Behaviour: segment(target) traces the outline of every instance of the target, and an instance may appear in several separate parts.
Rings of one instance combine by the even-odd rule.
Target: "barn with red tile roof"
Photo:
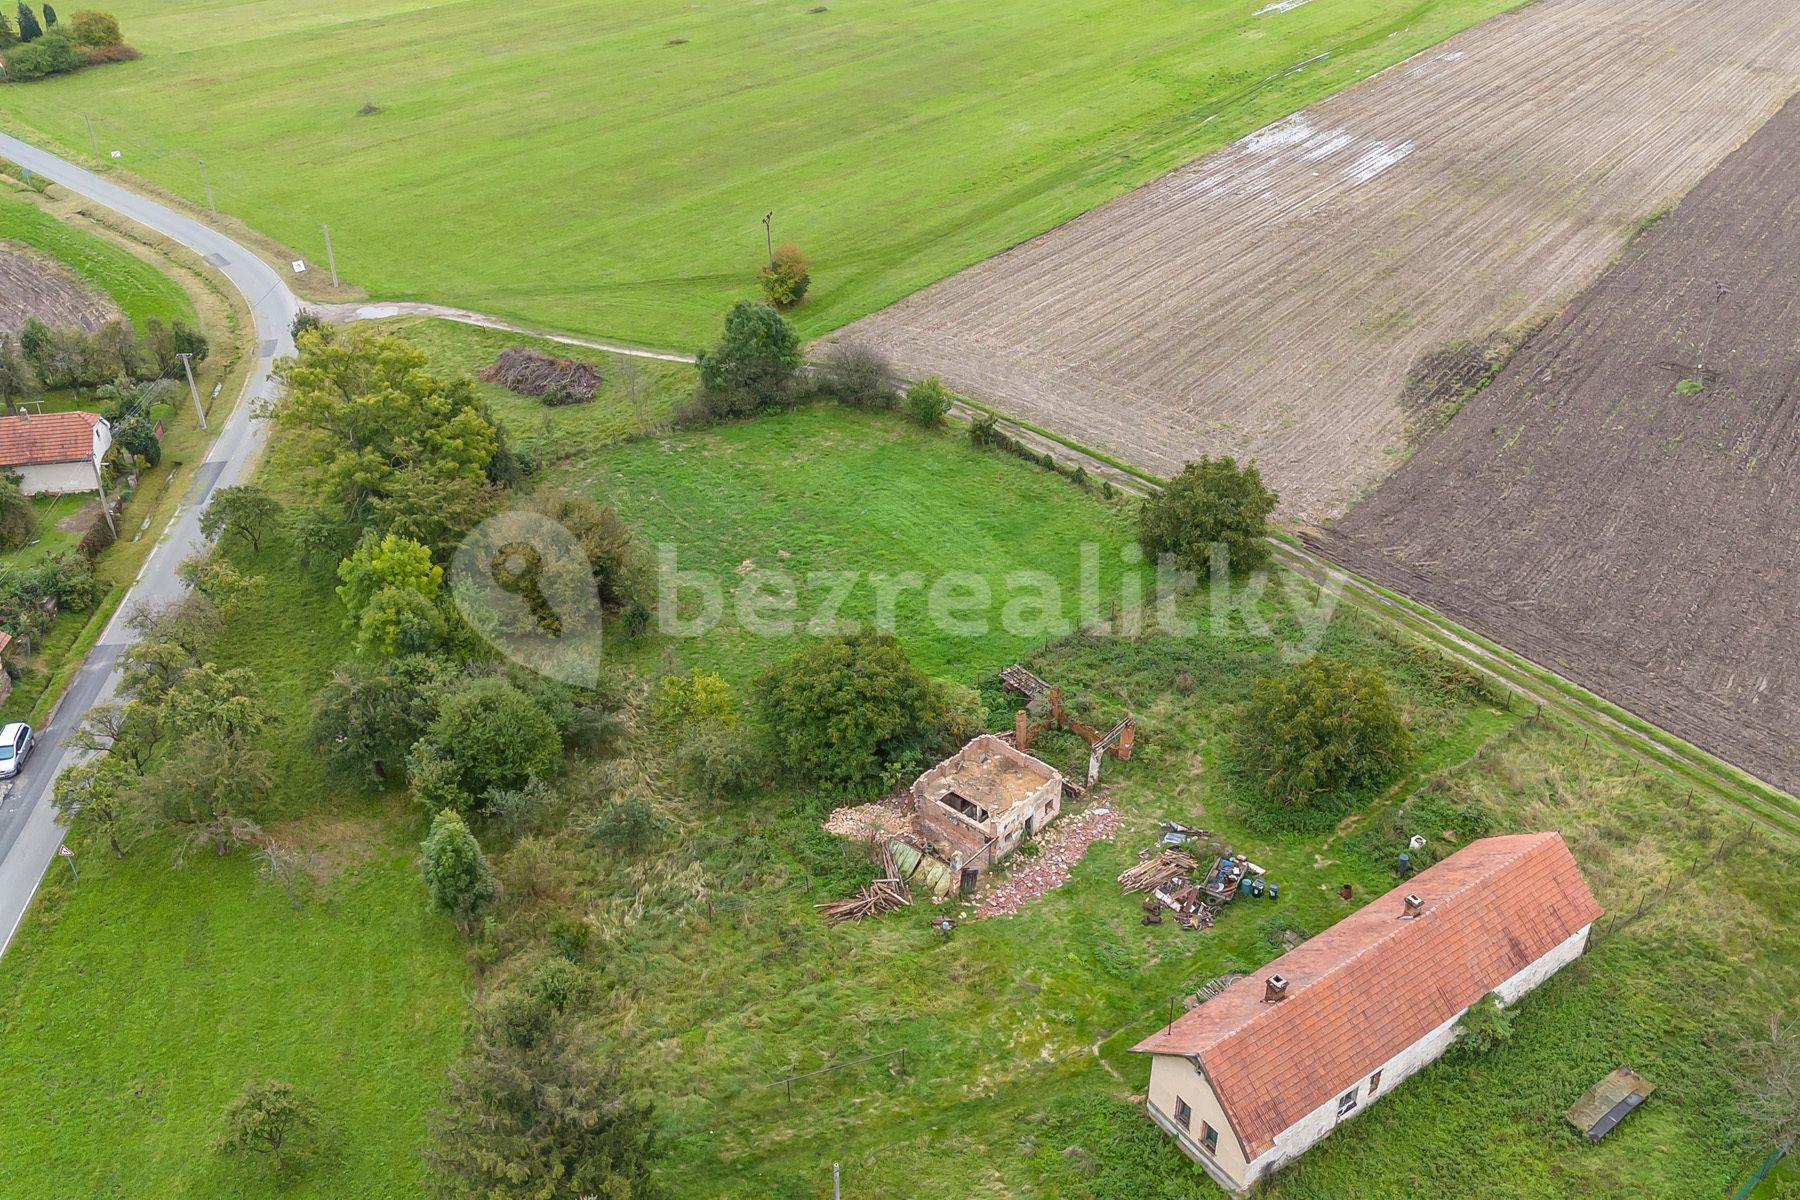
[[[1510,1004],[1585,951],[1591,923],[1602,913],[1560,834],[1548,832],[1493,837],[1472,843],[1174,1021],[1133,1049],[1154,1056],[1147,1105],[1150,1115],[1224,1186],[1238,1192],[1311,1146],[1378,1096],[1440,1056],[1455,1038],[1455,1024],[1469,1007],[1491,992]]]

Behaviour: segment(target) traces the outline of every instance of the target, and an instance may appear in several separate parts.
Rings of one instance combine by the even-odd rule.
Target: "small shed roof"
[[[1566,1118],[1592,1142],[1596,1142],[1606,1135],[1627,1115],[1641,1105],[1656,1086],[1628,1068],[1620,1067],[1598,1082],[1578,1099],[1566,1113]]]

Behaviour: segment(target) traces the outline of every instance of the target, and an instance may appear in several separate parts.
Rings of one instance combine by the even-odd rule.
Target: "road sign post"
[[[66,844],[60,846],[57,854],[68,862],[74,882],[78,882],[78,869],[76,864],[74,852]]]
[[[323,232],[328,259],[328,263],[332,278],[332,284],[334,288],[339,287],[339,281],[331,239],[328,226],[322,224],[321,228]]]

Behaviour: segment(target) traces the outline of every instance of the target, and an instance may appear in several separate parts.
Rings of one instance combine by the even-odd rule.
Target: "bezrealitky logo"
[[[602,606],[588,559],[574,535],[556,521],[534,512],[512,511],[489,518],[468,535],[453,556],[450,573],[451,595],[460,613],[471,628],[513,662],[539,674],[579,687],[592,687],[598,682],[602,644]]]

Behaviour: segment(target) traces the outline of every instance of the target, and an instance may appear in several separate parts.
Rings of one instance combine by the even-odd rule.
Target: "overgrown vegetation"
[[[53,5],[44,5],[42,23],[29,5],[22,0],[17,4],[17,28],[0,12],[0,51],[6,51],[4,69],[0,71],[0,83],[24,83],[81,70],[85,67],[133,60],[140,56],[134,48],[125,44],[118,20],[109,14],[88,10],[74,12],[66,28],[59,23]]]

